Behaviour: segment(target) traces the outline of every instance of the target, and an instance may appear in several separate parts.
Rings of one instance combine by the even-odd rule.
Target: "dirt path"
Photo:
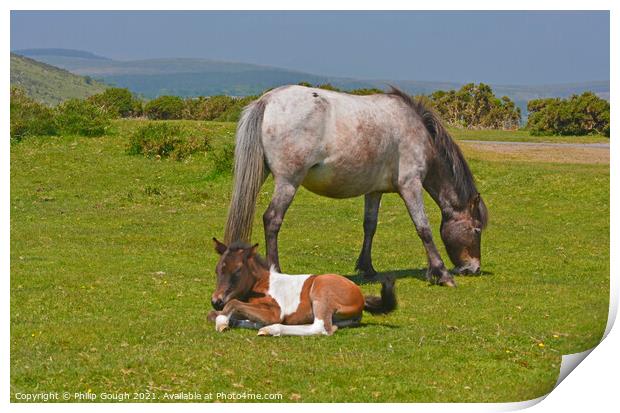
[[[610,145],[605,143],[586,143],[582,144],[560,143],[516,142],[462,140],[457,142],[467,155],[476,158],[487,160],[509,160],[538,162],[596,164],[609,164]]]

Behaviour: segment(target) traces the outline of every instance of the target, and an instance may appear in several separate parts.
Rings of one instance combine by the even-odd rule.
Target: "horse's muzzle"
[[[224,302],[220,299],[214,300],[212,298],[211,303],[214,309],[218,311],[222,310],[224,306]]]
[[[480,260],[476,259],[472,259],[472,260],[463,265],[455,267],[452,272],[456,274],[465,275],[479,275],[481,270]]]

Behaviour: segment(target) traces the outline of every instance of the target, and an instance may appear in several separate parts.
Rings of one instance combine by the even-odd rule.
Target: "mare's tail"
[[[386,314],[395,310],[397,306],[397,302],[394,289],[395,281],[394,277],[386,277],[382,281],[382,285],[380,297],[376,296],[365,296],[364,310],[369,312],[372,314]]]
[[[236,241],[250,242],[256,199],[266,175],[266,170],[261,136],[262,122],[266,104],[264,99],[260,99],[245,107],[237,127],[236,138],[233,190],[226,225],[224,239],[226,244]]]

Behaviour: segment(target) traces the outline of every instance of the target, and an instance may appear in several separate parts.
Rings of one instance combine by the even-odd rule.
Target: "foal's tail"
[[[364,310],[369,312],[372,314],[386,314],[395,310],[397,306],[397,302],[394,290],[395,279],[392,277],[386,277],[382,282],[381,294],[380,297],[376,296],[365,296]]]
[[[266,176],[266,170],[261,136],[262,122],[266,104],[264,99],[260,99],[245,107],[237,127],[236,138],[233,190],[226,225],[224,238],[226,244],[236,241],[250,242],[256,200],[258,193]]]

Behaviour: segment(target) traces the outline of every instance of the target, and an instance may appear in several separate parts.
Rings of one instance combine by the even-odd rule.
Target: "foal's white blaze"
[[[311,276],[310,274],[302,275],[289,275],[276,272],[272,267],[270,271],[269,285],[268,294],[276,301],[280,308],[280,320],[283,320],[285,316],[292,314],[297,310],[301,300],[301,292],[305,281]]]

